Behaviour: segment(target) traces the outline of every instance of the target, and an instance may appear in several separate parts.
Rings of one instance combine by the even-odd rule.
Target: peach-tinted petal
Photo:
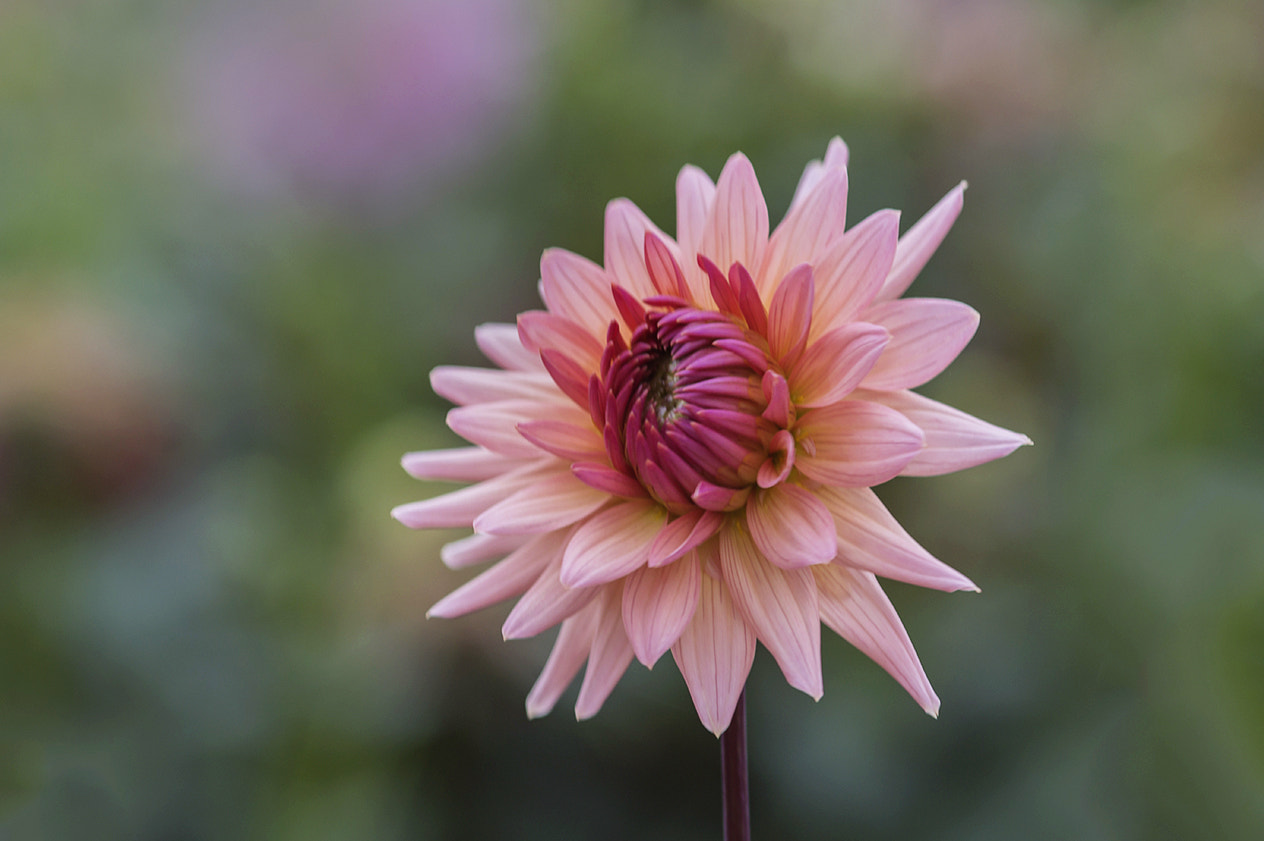
[[[586,720],[597,713],[632,660],[633,649],[624,631],[619,606],[623,589],[617,585],[609,585],[603,589],[602,598],[603,602],[589,654],[588,663],[578,696],[575,710],[577,720]]]
[[[725,582],[741,615],[773,655],[789,684],[818,700],[823,693],[820,654],[820,624],[815,584],[811,571],[805,568],[783,570],[766,561],[738,523],[730,522],[719,534],[720,563]]]
[[[792,569],[829,562],[837,554],[837,539],[830,511],[809,491],[798,485],[783,483],[767,489],[759,489],[752,494],[746,505],[747,524],[754,544],[768,561],[783,569]]]
[[[910,537],[869,488],[820,488],[816,492],[834,516],[839,542],[838,562],[872,572],[882,577],[942,591],[979,590],[968,578],[935,558]]]
[[[609,496],[588,486],[567,471],[555,473],[522,489],[487,509],[472,522],[477,531],[490,534],[530,534],[565,527],[582,519],[598,509],[609,500]]]
[[[844,141],[839,137],[835,136],[828,144],[824,161],[818,160],[811,161],[807,164],[798,184],[790,206],[792,210],[805,200],[808,195],[813,191],[827,172],[833,169],[846,169],[849,158],[849,150]]]
[[[1027,436],[994,425],[954,408],[909,391],[863,391],[856,394],[858,398],[882,403],[901,412],[922,430],[927,444],[902,470],[901,475],[918,476],[940,475],[972,467],[1007,455],[1019,447],[1032,444]]]
[[[724,583],[710,575],[703,575],[700,581],[700,595],[694,616],[672,648],[674,659],[685,681],[696,709],[704,726],[717,737],[727,729],[754,659],[756,643],[755,633],[740,616]]]
[[[963,206],[963,194],[967,184],[963,181],[943,198],[900,238],[891,270],[875,300],[891,300],[899,297],[907,290],[943,240],[955,221]]]
[[[415,478],[426,480],[444,480],[466,482],[475,482],[493,478],[511,469],[526,465],[528,460],[507,459],[504,455],[479,447],[465,447],[452,449],[414,452],[406,454],[401,461],[403,469]]]
[[[675,242],[654,225],[642,211],[628,199],[616,199],[607,204],[605,220],[605,268],[615,281],[641,299],[656,294],[644,261],[644,245],[646,232],[651,232],[663,240],[675,254],[679,254]]]
[[[901,620],[872,573],[852,569],[839,564],[812,568],[817,586],[821,619],[833,630],[876,662],[899,682],[929,715],[937,716],[940,704],[923,669]]]
[[[541,260],[541,296],[550,311],[584,327],[594,334],[603,335],[609,323],[616,316],[609,291],[612,278],[603,268],[583,257],[563,249],[551,248],[545,251]]]
[[[460,406],[513,399],[529,399],[539,401],[551,401],[556,399],[556,390],[548,377],[535,372],[515,372],[460,366],[439,366],[431,371],[430,382],[435,393]]]
[[[559,634],[544,668],[528,695],[526,702],[527,716],[532,719],[549,714],[588,657],[597,621],[600,615],[600,602],[593,602],[563,622]]]
[[[791,375],[793,401],[798,408],[809,408],[823,406],[838,402],[855,389],[872,368],[890,340],[890,333],[883,327],[863,322],[854,322],[827,332],[807,347]]]
[[[742,153],[736,153],[729,158],[717,182],[716,194],[698,251],[711,259],[724,272],[736,261],[748,267],[758,266],[768,238],[769,224],[767,207],[752,165]]]
[[[865,320],[883,326],[892,333],[892,340],[862,383],[865,388],[887,390],[908,389],[924,384],[943,371],[970,341],[978,327],[979,315],[974,309],[960,302],[942,299],[902,299],[875,304],[865,313]]]
[[[556,350],[547,348],[540,351],[541,361],[552,380],[562,393],[582,409],[590,409],[589,384],[592,375],[571,358]]]
[[[521,422],[539,413],[539,403],[527,400],[509,400],[454,408],[447,413],[446,424],[456,433],[470,442],[505,456],[513,458],[528,459],[542,455],[539,448],[522,436],[517,428]],[[563,407],[560,403],[555,411],[560,414]]]
[[[601,434],[587,421],[577,423],[560,420],[541,419],[521,422],[515,427],[522,437],[546,452],[571,461],[602,460],[605,456],[605,446]]]
[[[543,368],[536,353],[528,350],[522,345],[516,325],[493,323],[486,323],[475,327],[476,344],[488,359],[505,369],[515,371],[542,372]]]
[[[895,253],[898,235],[899,213],[891,210],[881,210],[869,216],[834,241],[815,264],[816,291],[812,333],[812,339],[853,320],[873,299],[888,273]]]
[[[440,556],[443,563],[451,569],[460,569],[502,557],[535,538],[529,535],[489,535],[475,534],[447,543],[442,547]]]
[[[451,618],[484,608],[524,592],[540,575],[549,564],[561,555],[565,534],[559,531],[536,536],[503,559],[439,601],[426,613],[427,617]]]
[[[391,516],[410,528],[448,528],[469,527],[479,515],[489,508],[503,501],[527,486],[537,483],[547,474],[533,467],[519,469],[455,491],[428,499],[398,506],[391,511]]]
[[[576,362],[588,370],[594,370],[598,367],[603,344],[596,336],[604,336],[604,329],[598,334],[591,333],[579,324],[567,318],[544,311],[529,311],[518,315],[519,336],[524,347],[537,353],[545,349],[554,350]]]
[[[717,512],[694,509],[670,521],[664,526],[651,544],[647,564],[651,567],[659,567],[673,562],[714,535],[723,522],[723,515]]]
[[[677,562],[661,568],[642,567],[631,574],[625,579],[622,602],[622,614],[624,629],[638,660],[650,668],[676,641],[693,616],[699,597],[701,572],[697,556],[691,552]]]
[[[882,483],[896,476],[922,448],[924,440],[920,429],[899,412],[878,404],[855,400],[848,400],[829,406],[809,410],[801,416],[795,430],[798,446],[797,466],[800,471],[814,481],[830,485],[870,486]]]
[[[514,606],[502,627],[502,633],[505,640],[529,638],[572,616],[601,594],[601,587],[573,588],[562,585],[558,577],[562,562],[559,556],[551,562]]]
[[[804,348],[810,332],[815,291],[815,283],[811,266],[805,264],[792,269],[775,289],[769,308],[767,337],[771,355],[786,368],[791,368]]]
[[[618,497],[633,498],[646,498],[648,495],[644,487],[633,477],[621,471],[600,462],[577,462],[571,466],[571,473],[581,481],[593,488]]]
[[[566,547],[561,576],[563,583],[571,587],[588,586],[609,582],[628,574],[646,563],[650,546],[667,519],[663,507],[650,500],[630,500],[618,504],[594,516],[582,525]]]
[[[766,296],[770,295],[776,283],[794,266],[805,263],[815,263],[825,252],[830,243],[844,234],[848,187],[847,173],[844,168],[826,170],[819,182],[801,202],[793,206],[783,221],[772,234],[757,279],[759,289]]]
[[[677,239],[681,254],[680,266],[690,290],[692,301],[705,301],[706,288],[704,275],[696,265],[696,258],[706,224],[714,200],[716,187],[707,174],[695,166],[687,165],[680,172],[676,181],[677,213]]]

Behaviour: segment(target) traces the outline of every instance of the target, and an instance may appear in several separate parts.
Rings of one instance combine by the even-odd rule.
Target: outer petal
[[[478,610],[522,593],[535,581],[549,564],[561,555],[565,533],[551,532],[534,538],[514,551],[503,560],[485,571],[435,604],[425,615],[451,618]]]
[[[544,372],[537,353],[528,350],[522,345],[516,325],[493,323],[486,323],[475,327],[475,337],[477,345],[488,359],[507,370]]]
[[[840,403],[807,411],[802,415],[794,431],[798,442],[797,468],[813,481],[829,485],[870,486],[882,483],[896,476],[922,448],[924,441],[921,430],[900,413],[879,404],[847,399]]]
[[[673,656],[686,684],[703,725],[717,737],[727,729],[754,659],[756,638],[755,633],[740,616],[724,582],[705,574],[700,580],[700,596],[694,616],[672,648]]]
[[[616,315],[614,304],[610,294],[610,286],[613,278],[601,267],[583,257],[558,247],[545,250],[541,260],[541,296],[550,311],[583,326],[593,333],[602,335]]]
[[[630,500],[618,504],[592,517],[582,525],[566,547],[561,576],[563,583],[571,587],[590,586],[613,581],[646,564],[650,545],[666,522],[666,512],[659,504],[648,500]]]
[[[467,447],[451,449],[413,452],[403,456],[401,463],[406,472],[415,478],[426,480],[444,480],[466,482],[480,481],[493,478],[517,467],[525,466],[530,460],[516,460],[480,447]]]
[[[789,370],[795,364],[807,341],[812,321],[813,302],[815,295],[815,283],[812,268],[805,264],[797,267],[785,276],[773,295],[768,314],[768,339],[771,355]]]
[[[667,523],[655,538],[649,550],[648,566],[653,567],[663,566],[676,560],[714,535],[723,523],[723,516],[717,512],[692,509]]]
[[[746,504],[747,523],[754,544],[766,559],[778,567],[788,570],[831,561],[837,553],[837,539],[832,517],[828,509],[809,491],[796,484],[783,483],[767,489],[757,489]]]
[[[825,624],[876,662],[899,682],[929,715],[937,717],[940,703],[927,678],[901,620],[873,575],[837,563],[813,569],[817,585],[821,617]]]
[[[739,524],[731,522],[719,534],[720,563],[725,581],[742,616],[773,655],[791,685],[818,700],[823,693],[820,654],[820,623],[814,579],[809,569],[781,570],[765,560]]]
[[[891,332],[892,340],[862,383],[865,388],[892,390],[911,388],[924,384],[943,371],[970,341],[979,325],[979,314],[966,304],[946,299],[901,299],[876,304],[865,313],[864,320],[883,326]]]
[[[834,516],[839,540],[838,562],[872,572],[882,577],[943,591],[969,590],[978,591],[977,587],[965,576],[936,559],[909,536],[869,488],[821,488],[816,492]]]
[[[488,508],[500,503],[522,489],[550,475],[558,475],[553,471],[543,471],[533,466],[516,470],[471,486],[428,499],[398,506],[391,511],[391,516],[410,528],[449,528],[468,527]]]
[[[926,438],[926,445],[903,470],[901,475],[923,476],[940,475],[975,466],[1007,455],[1020,446],[1032,444],[1027,436],[998,427],[954,408],[909,391],[881,392],[864,391],[856,394],[857,398],[879,402],[901,412],[922,430]]]
[[[828,144],[824,161],[816,160],[811,161],[807,164],[799,182],[790,206],[792,210],[804,201],[829,170],[834,169],[846,169],[849,159],[849,149],[843,140],[835,135]]]
[[[523,372],[460,366],[439,366],[431,371],[430,382],[435,393],[458,405],[474,404],[513,399],[526,399],[556,401],[557,390],[549,378],[534,371]]]
[[[588,664],[578,697],[575,710],[578,721],[590,718],[598,712],[632,660],[633,650],[624,632],[619,605],[622,589],[615,584],[603,588],[601,607],[588,659]]]
[[[521,436],[542,450],[570,461],[599,461],[605,458],[606,450],[602,436],[585,416],[579,423],[550,418],[527,421],[517,424],[516,428]]]
[[[514,459],[538,458],[543,454],[537,446],[519,433],[518,426],[521,422],[547,414],[580,421],[588,420],[574,407],[560,404],[550,407],[531,400],[507,400],[455,408],[449,411],[446,418],[447,425],[460,436],[489,450]]]
[[[706,224],[715,198],[716,188],[709,176],[699,168],[690,165],[684,167],[679,173],[676,184],[677,208],[677,238],[681,254],[680,265],[695,301],[706,301],[707,290],[706,277],[697,265],[696,258]]]
[[[475,534],[446,544],[442,547],[440,556],[443,563],[451,569],[461,569],[504,556],[518,548],[533,538],[529,536],[515,535],[487,535]]]
[[[867,217],[831,244],[824,254],[814,264],[816,291],[811,338],[815,338],[832,329],[842,326],[851,321],[872,301],[889,271],[895,252],[898,236],[899,213],[892,210],[881,210]]]
[[[524,347],[537,353],[546,350],[555,351],[579,364],[583,368],[590,371],[597,370],[604,345],[604,328],[598,332],[590,332],[580,324],[562,316],[543,311],[528,311],[518,315],[518,331]]]
[[[600,611],[600,602],[591,602],[588,606],[564,621],[546,664],[526,700],[527,717],[534,719],[549,714],[588,656]]]
[[[679,251],[674,240],[667,236],[629,199],[614,199],[607,205],[605,219],[605,267],[618,283],[640,299],[654,295],[655,291],[644,261],[644,241],[647,230],[663,239],[680,264]]]
[[[512,609],[502,628],[502,634],[506,640],[528,638],[545,630],[575,614],[586,606],[601,593],[601,588],[569,588],[562,585],[558,577],[561,567],[560,557],[551,562]]]
[[[963,181],[943,198],[901,237],[891,270],[877,296],[877,300],[890,300],[900,297],[909,287],[938,247],[954,223],[962,208],[964,191],[967,185]]]
[[[855,389],[871,369],[890,340],[890,334],[885,328],[863,322],[853,322],[826,333],[808,347],[790,376],[792,394],[795,405],[800,408],[825,406],[839,401]]]
[[[768,241],[769,224],[767,207],[753,168],[746,156],[737,152],[729,158],[717,182],[717,191],[700,246],[699,251],[711,259],[723,272],[727,272],[733,262],[739,262],[748,267],[757,266]]]
[[[609,495],[588,486],[576,478],[568,471],[554,473],[520,490],[487,509],[473,521],[476,531],[489,534],[529,534],[561,528],[575,523],[598,509],[610,499]]]
[[[626,578],[623,591],[622,614],[624,629],[638,660],[650,668],[677,640],[694,615],[700,592],[700,567],[696,554],[691,552],[677,562],[661,568],[640,568]]]
[[[762,267],[756,274],[757,285],[765,298],[770,296],[778,281],[792,268],[803,263],[815,263],[825,252],[829,243],[844,233],[848,188],[847,172],[843,167],[826,171],[818,183],[798,205],[792,206],[786,217],[771,236]]]

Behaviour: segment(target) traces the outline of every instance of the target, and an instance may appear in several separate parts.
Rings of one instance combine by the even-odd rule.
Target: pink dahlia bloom
[[[820,647],[822,621],[881,665],[933,716],[940,706],[898,616],[879,585],[878,576],[947,591],[976,588],[966,577],[932,557],[901,528],[870,488],[899,475],[927,476],[955,471],[1006,455],[1029,439],[911,392],[943,370],[970,340],[979,322],[975,310],[953,300],[901,298],[961,211],[963,183],[900,238],[896,211],[883,210],[845,229],[848,148],[836,137],[823,160],[808,164],[785,220],[770,234],[767,208],[752,166],[741,153],[731,156],[717,182],[688,165],[677,178],[677,237],[668,237],[626,198],[611,201],[605,214],[605,267],[558,248],[546,251],[541,261],[541,293],[547,310],[522,313],[516,325],[484,325],[476,330],[477,344],[500,369],[438,367],[430,376],[435,392],[456,403],[447,423],[474,447],[408,454],[402,464],[416,478],[475,482],[467,488],[395,509],[394,516],[409,527],[473,527],[474,535],[446,545],[441,557],[452,569],[501,560],[435,605],[428,615],[453,617],[518,596],[502,630],[506,639],[529,637],[562,623],[551,654],[526,703],[529,716],[546,715],[586,661],[575,713],[580,719],[595,715],[634,657],[649,667],[670,649],[705,727],[718,734],[727,728],[760,640],[772,654],[791,685],[818,699],[823,693]]]

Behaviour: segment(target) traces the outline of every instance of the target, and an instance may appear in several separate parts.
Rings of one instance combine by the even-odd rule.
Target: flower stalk
[[[747,754],[745,695],[744,689],[739,696],[730,724],[720,737],[722,781],[723,841],[750,841],[749,780]]]

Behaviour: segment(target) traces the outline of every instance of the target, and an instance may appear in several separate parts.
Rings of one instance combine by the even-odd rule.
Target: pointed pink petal
[[[482,512],[508,498],[525,487],[539,482],[547,473],[533,467],[524,468],[439,496],[398,506],[391,511],[391,516],[410,528],[446,528],[469,527]]]
[[[524,348],[519,337],[517,325],[487,323],[475,327],[475,342],[487,358],[504,369],[517,371],[542,372],[543,368],[537,354]]]
[[[517,492],[487,509],[473,521],[475,531],[491,534],[529,534],[561,528],[577,522],[598,509],[610,499],[609,495],[594,489],[575,478],[569,471],[553,474]]]
[[[770,440],[768,446],[768,457],[760,467],[757,476],[757,483],[760,488],[771,488],[786,481],[794,467],[796,456],[796,449],[793,436],[788,429],[780,429]]]
[[[685,681],[702,724],[717,737],[727,729],[754,659],[756,638],[755,633],[739,615],[724,583],[710,575],[703,575],[700,581],[700,596],[692,619],[672,648],[674,659]]]
[[[417,479],[474,482],[492,478],[527,464],[527,460],[508,459],[504,455],[477,447],[411,452],[403,457],[401,463],[407,473]]]
[[[716,194],[698,251],[707,256],[725,272],[736,261],[748,267],[758,266],[768,238],[769,224],[767,207],[753,168],[746,156],[738,152],[729,158],[717,182]]]
[[[755,490],[746,506],[747,522],[752,540],[764,558],[780,568],[789,570],[831,561],[837,553],[837,540],[832,514],[811,492],[795,484],[784,483],[771,488]]]
[[[552,349],[571,359],[586,370],[594,371],[598,369],[604,342],[598,339],[598,335],[604,336],[605,327],[600,334],[591,333],[574,321],[546,311],[527,311],[518,316],[519,335],[524,347],[538,354],[541,350]]]
[[[693,616],[699,597],[701,576],[699,563],[695,553],[689,553],[677,562],[661,568],[642,568],[629,575],[624,584],[622,614],[625,632],[639,661],[649,668],[675,643]]]
[[[628,667],[633,657],[633,651],[624,631],[620,607],[622,587],[609,585],[603,589],[601,608],[588,658],[588,663],[578,696],[575,710],[577,720],[585,720],[596,714]]]
[[[508,400],[454,408],[449,411],[446,418],[447,425],[460,436],[473,443],[510,458],[528,459],[541,456],[541,450],[521,435],[517,428],[520,423],[543,414],[567,415],[565,404],[557,404],[551,407],[538,401],[524,400]],[[577,413],[571,412],[571,418],[577,417]]]
[[[703,479],[692,492],[691,498],[696,505],[708,511],[719,512],[736,510],[744,505],[750,492],[750,487],[738,489],[719,486]]]
[[[569,357],[555,350],[546,348],[539,353],[541,361],[552,380],[560,391],[578,406],[585,410],[590,409],[589,384],[593,375],[586,371],[576,362]]]
[[[472,367],[452,366],[439,366],[432,370],[430,376],[431,385],[436,394],[458,405],[464,405],[512,399],[526,399],[555,401],[557,394],[550,380],[533,371],[529,373]]]
[[[562,582],[573,587],[602,584],[624,576],[646,563],[649,547],[666,521],[666,513],[661,506],[651,500],[630,500],[615,505],[591,518],[581,526],[566,548],[561,575]]]
[[[815,264],[816,292],[812,334],[813,339],[854,319],[873,299],[888,273],[895,253],[898,235],[899,213],[892,210],[881,210],[869,216],[830,244],[825,253]]]
[[[651,232],[660,238],[677,257],[679,252],[674,241],[655,226],[641,210],[628,199],[620,198],[607,203],[605,219],[605,268],[617,283],[641,299],[654,295],[655,291],[644,261],[644,244],[646,232]]]
[[[891,270],[877,295],[876,300],[890,300],[898,298],[907,290],[938,247],[954,223],[963,206],[963,194],[967,184],[963,181],[943,198],[900,238]]]
[[[588,422],[578,423],[549,419],[523,421],[517,425],[517,430],[521,436],[544,451],[571,461],[603,460],[606,454],[603,436]]]
[[[522,594],[540,575],[550,563],[561,555],[565,533],[560,531],[537,536],[513,552],[503,560],[483,572],[435,604],[427,613],[427,617],[452,618],[490,606],[508,598]]]
[[[818,183],[797,205],[793,205],[785,219],[771,236],[768,248],[757,276],[760,289],[765,295],[770,294],[774,285],[794,266],[805,263],[814,264],[823,256],[829,244],[844,233],[848,188],[847,170],[839,168],[825,172]]]
[[[791,412],[792,408],[789,385],[783,375],[769,368],[764,374],[761,380],[761,388],[766,405],[760,416],[779,427],[787,427],[790,423]]]
[[[534,719],[549,714],[588,657],[599,613],[599,603],[594,602],[563,622],[558,636],[543,670],[527,697],[526,708],[528,718]]]
[[[782,570],[766,561],[740,526],[731,522],[719,533],[719,556],[725,582],[741,615],[773,655],[790,684],[818,700],[823,693],[820,654],[820,623],[814,579],[809,569]]]
[[[496,558],[502,557],[520,547],[533,538],[529,536],[487,535],[476,534],[445,544],[441,549],[440,557],[443,563],[451,569],[461,569]]]
[[[687,165],[679,173],[676,184],[677,208],[677,239],[681,254],[680,265],[693,301],[704,301],[706,292],[705,278],[696,265],[696,258],[703,234],[714,200],[716,187],[707,174],[695,166]]]
[[[943,371],[970,341],[979,325],[979,314],[966,304],[951,300],[912,298],[883,302],[870,307],[863,320],[884,326],[892,335],[892,340],[863,382],[865,388],[892,390],[911,388],[924,384]]]
[[[922,449],[924,441],[922,431],[900,413],[879,404],[855,400],[847,400],[833,405],[809,410],[801,416],[795,430],[798,446],[797,467],[806,476],[814,481],[829,485],[870,486],[880,484],[896,476]]]
[[[864,391],[857,394],[857,398],[879,402],[901,412],[922,430],[926,438],[926,445],[903,470],[901,475],[924,476],[940,475],[971,467],[1006,456],[1019,447],[1032,444],[1027,436],[996,426],[954,408],[909,391]]]
[[[872,572],[882,577],[947,592],[978,589],[968,578],[935,558],[910,537],[869,488],[820,488],[816,492],[834,516],[839,542],[838,562]]]
[[[791,374],[793,401],[799,409],[824,406],[835,403],[844,398],[856,388],[872,368],[891,338],[890,334],[885,328],[865,322],[852,322],[823,334],[820,338],[808,346]]]
[[[669,522],[664,526],[651,544],[647,563],[650,568],[664,566],[676,560],[715,534],[723,522],[723,516],[717,512],[694,509]]]
[[[505,640],[530,638],[577,613],[602,593],[600,588],[570,588],[563,586],[558,578],[561,562],[560,557],[551,562],[514,606],[502,627],[503,636]]]
[[[846,169],[849,157],[849,150],[841,138],[836,136],[829,142],[824,160],[812,160],[807,164],[799,182],[790,206],[791,211],[805,200],[820,182],[827,172],[833,169]]]
[[[579,462],[571,465],[571,471],[578,479],[591,487],[615,496],[627,498],[647,498],[647,492],[637,480],[623,472],[600,462]]]
[[[609,291],[613,278],[601,267],[583,257],[560,248],[550,248],[545,251],[541,260],[541,295],[549,311],[578,324],[595,334],[603,334],[615,315]]]
[[[644,254],[646,267],[651,279],[651,283],[660,295],[689,298],[690,292],[680,267],[666,244],[657,236],[647,230],[644,242]]]
[[[782,363],[783,368],[790,369],[797,360],[797,356],[803,349],[811,329],[815,285],[812,267],[805,264],[793,269],[782,279],[773,296],[769,308],[767,339],[772,357]]]
[[[897,680],[929,715],[937,717],[940,703],[927,678],[901,620],[872,573],[851,569],[838,563],[812,569],[817,585],[821,619],[833,630],[877,663]]]

